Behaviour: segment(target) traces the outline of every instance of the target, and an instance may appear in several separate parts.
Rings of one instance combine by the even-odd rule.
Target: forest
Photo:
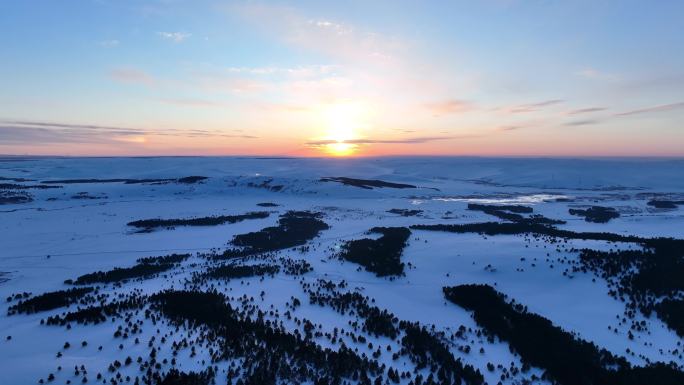
[[[87,294],[95,290],[91,287],[85,287],[83,288],[74,288],[70,289],[44,293],[18,302],[17,304],[13,305],[8,308],[8,314],[23,313],[27,313],[27,314],[55,309],[69,305],[76,302]]]
[[[173,178],[142,179],[122,178],[99,179],[95,178],[79,179],[47,180],[40,182],[44,184],[85,184],[108,183],[140,184],[164,184],[169,183],[192,184],[208,179],[208,177],[200,176],[187,176],[189,177]]]
[[[393,188],[397,189],[416,188],[414,185],[397,183],[389,182],[384,181],[375,179],[370,180],[345,177],[325,177],[320,179],[321,182],[337,182],[345,185],[357,187],[365,189],[382,188]]]
[[[189,321],[208,341],[222,340],[221,349],[213,353],[213,360],[242,358],[242,366],[231,368],[227,374],[229,381],[241,375],[241,381],[243,385],[275,384],[277,380],[291,382],[305,382],[340,384],[343,378],[369,379],[360,383],[371,384],[369,375],[375,377],[382,372],[377,362],[360,357],[345,345],[336,350],[323,348],[298,334],[292,334],[261,318],[254,320],[245,317],[226,303],[225,295],[215,292],[179,291],[164,291],[151,296],[153,307],[179,326]]]
[[[535,224],[551,225],[556,224],[564,224],[564,221],[547,218],[541,215],[530,215],[526,217],[520,214],[531,214],[533,211],[532,207],[520,205],[492,205],[474,204],[468,204],[468,210],[475,211],[480,211],[498,218],[504,220],[517,223],[534,225]]]
[[[527,311],[526,307],[513,301],[507,301],[505,297],[490,286],[473,284],[442,288],[446,299],[472,312],[475,321],[489,333],[506,342],[519,354],[523,362],[542,368],[548,378],[561,385],[604,384],[629,385],[647,384],[658,385],[671,385],[684,383],[684,373],[663,364],[656,364],[641,368],[633,368],[624,358],[618,357],[592,343],[582,340],[554,325],[547,319],[541,316]]]
[[[664,200],[658,199],[656,200],[650,200],[647,204],[655,208],[664,209],[675,209],[680,205],[684,205],[684,201],[680,200],[676,201],[672,200]]]
[[[124,268],[117,268],[107,271],[99,271],[82,275],[74,280],[66,280],[65,283],[68,284],[80,285],[98,283],[109,283],[122,281],[137,278],[148,278],[177,266],[183,260],[189,256],[186,254],[174,254],[164,257],[151,257],[139,259],[137,264],[133,266]]]
[[[318,236],[320,232],[329,228],[327,224],[321,220],[322,214],[308,211],[289,211],[279,217],[278,226],[265,227],[259,231],[235,235],[231,243],[239,248],[229,249],[215,258],[219,259],[229,258],[284,249],[303,245],[310,240]]]
[[[586,209],[569,209],[569,214],[584,217],[586,222],[601,223],[606,223],[613,219],[620,217],[619,212],[613,208],[608,207],[596,206],[592,206]]]
[[[231,224],[251,219],[263,219],[269,217],[270,213],[263,211],[258,212],[249,212],[245,214],[233,215],[227,215],[200,217],[180,219],[145,219],[130,222],[126,225],[149,231],[156,228],[172,228],[178,226],[215,226],[227,223]]]
[[[366,238],[349,241],[343,245],[340,254],[340,258],[363,266],[366,270],[374,273],[379,277],[398,275],[402,275],[404,271],[404,265],[401,261],[401,254],[405,246],[411,233],[409,229],[404,227],[374,227],[368,231],[369,234],[376,233],[381,234],[381,237],[377,239]]]

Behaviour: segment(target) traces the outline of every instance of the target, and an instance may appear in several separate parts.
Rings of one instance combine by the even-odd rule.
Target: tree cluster
[[[655,199],[648,202],[646,204],[655,208],[664,209],[675,209],[680,205],[684,205],[684,201],[664,200],[659,199]]]
[[[221,339],[220,350],[213,353],[214,361],[242,358],[242,366],[229,370],[228,377],[229,382],[239,377],[243,385],[274,384],[279,381],[341,384],[344,378],[364,379],[381,372],[377,362],[359,356],[344,345],[337,351],[321,347],[299,334],[289,333],[274,323],[259,317],[255,320],[244,317],[227,303],[224,295],[216,292],[178,291],[163,291],[152,296],[153,307],[179,326],[189,322],[196,329],[200,329],[205,337],[210,340]]]
[[[247,265],[224,264],[216,267],[210,268],[204,275],[210,278],[217,279],[226,279],[243,278],[266,275],[273,275],[279,272],[279,267],[274,265],[265,264]]]
[[[443,288],[445,297],[450,301],[472,312],[476,322],[488,332],[506,342],[520,355],[523,362],[544,369],[546,375],[555,382],[566,385],[595,384],[639,384],[641,380],[651,384],[676,384],[684,381],[684,373],[664,364],[652,365],[645,368],[633,368],[624,358],[616,357],[605,349],[598,348],[595,344],[582,340],[554,325],[547,319],[541,316],[527,311],[526,307],[508,300],[489,285],[463,285]],[[645,377],[646,372],[650,377]]]
[[[361,188],[365,189],[382,188],[394,188],[398,189],[413,188],[417,188],[414,185],[397,183],[388,182],[380,180],[370,180],[353,178],[345,177],[325,177],[320,179],[321,182],[337,182],[342,184]]]
[[[517,223],[533,225],[543,225],[564,224],[564,221],[552,219],[539,215],[530,215],[526,217],[520,214],[531,214],[533,211],[532,207],[520,205],[494,205],[472,204],[468,204],[468,210],[480,211],[504,220]]]
[[[383,234],[380,238],[376,239],[364,238],[350,241],[343,245],[340,258],[363,266],[366,270],[374,273],[379,277],[397,275],[402,275],[404,271],[404,265],[401,261],[401,255],[411,233],[409,229],[404,227],[374,227],[368,232]]]
[[[44,293],[19,302],[8,309],[8,314],[23,313],[27,313],[27,314],[54,309],[66,306],[76,302],[89,293],[93,292],[95,288],[89,287],[83,287]]]
[[[179,262],[187,258],[188,254],[175,254],[168,256],[162,257],[140,258],[139,263],[131,267],[121,268],[117,268],[107,271],[99,271],[82,275],[74,280],[69,279],[64,282],[67,284],[72,284],[79,285],[97,283],[112,283],[137,278],[141,278],[145,279],[166,271],[171,269],[177,266]]]
[[[124,311],[132,309],[139,309],[143,307],[146,302],[144,297],[133,296],[124,300],[111,302],[107,304],[91,306],[61,315],[50,316],[46,319],[45,324],[50,325],[55,325],[64,326],[72,322],[80,324],[98,324],[106,321],[108,317],[118,316]]]
[[[609,207],[593,206],[583,210],[581,209],[569,209],[569,214],[584,217],[586,222],[601,223],[606,223],[613,219],[620,217],[619,212],[613,208]]]
[[[193,184],[208,179],[208,177],[200,176],[187,176],[189,177],[154,179],[141,179],[121,178],[101,179],[96,178],[76,179],[50,180],[43,181],[40,183],[47,184],[82,184],[105,183],[143,184],[159,184],[170,183]]]
[[[417,368],[426,368],[434,365],[439,368],[437,375],[437,381],[429,381],[426,383],[443,384],[459,384],[464,382],[470,385],[478,385],[484,383],[484,379],[481,373],[470,365],[463,365],[460,359],[455,358],[446,345],[424,327],[414,323],[402,321],[401,328],[406,332],[401,342],[403,347],[406,351],[413,361],[417,362]]]
[[[262,219],[267,218],[270,214],[267,212],[262,211],[258,212],[249,212],[245,214],[233,215],[209,216],[205,217],[168,219],[146,219],[129,222],[127,225],[149,231],[156,228],[172,228],[178,226],[215,226],[225,224],[231,224],[251,219]]]
[[[407,217],[412,216],[416,216],[424,212],[422,211],[424,210],[410,209],[400,209],[394,208],[387,211],[388,213],[395,214]]]
[[[218,259],[228,258],[278,250],[304,245],[310,240],[318,236],[320,232],[329,228],[327,224],[319,219],[322,214],[306,211],[289,211],[279,217],[278,226],[265,227],[259,231],[236,235],[232,240],[232,244],[240,248],[227,250],[221,255],[217,256]]]

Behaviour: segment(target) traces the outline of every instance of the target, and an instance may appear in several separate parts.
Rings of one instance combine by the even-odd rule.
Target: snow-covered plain
[[[620,323],[626,304],[610,296],[607,283],[591,272],[563,275],[569,262],[578,259],[578,253],[546,244],[544,240],[515,235],[461,234],[413,230],[401,259],[407,266],[405,276],[389,279],[360,269],[358,265],[334,258],[334,253],[346,241],[362,238],[374,226],[394,227],[421,224],[457,224],[500,221],[486,212],[467,210],[468,203],[528,205],[545,217],[567,221],[556,227],[575,231],[594,231],[648,237],[684,238],[684,208],[658,209],[646,204],[652,199],[684,200],[684,160],[675,159],[580,159],[403,158],[353,159],[222,158],[35,158],[8,157],[0,159],[0,183],[28,186],[64,179],[153,179],[204,176],[209,178],[195,183],[55,183],[60,188],[13,190],[30,194],[32,202],[0,204],[0,292],[4,307],[0,316],[0,367],[2,384],[31,384],[54,374],[54,383],[80,383],[86,375],[74,373],[74,366],[84,365],[91,383],[99,372],[109,379],[115,375],[107,369],[114,360],[149,356],[148,342],[152,336],[178,337],[183,333],[166,323],[151,324],[144,316],[140,344],[113,336],[122,319],[93,325],[72,324],[70,328],[41,325],[41,319],[78,308],[78,304],[43,312],[7,315],[8,308],[18,302],[3,299],[25,291],[34,295],[71,288],[63,282],[96,271],[135,265],[137,258],[190,252],[194,255],[174,270],[149,279],[99,285],[102,293],[130,293],[137,288],[147,295],[169,288],[183,289],[183,282],[205,262],[201,254],[227,249],[233,236],[276,225],[279,216],[290,210],[319,211],[330,228],[311,241],[309,250],[285,249],[277,256],[309,262],[314,270],[300,276],[283,275],[234,279],[214,286],[235,300],[246,294],[259,309],[285,311],[293,296],[303,303],[291,314],[321,325],[324,332],[347,328],[356,317],[310,303],[302,284],[314,284],[320,279],[348,283],[348,289],[375,299],[375,306],[390,311],[401,320],[415,321],[451,336],[462,325],[471,330],[462,339],[447,339],[452,355],[479,370],[489,384],[514,384],[541,374],[541,367],[505,376],[501,367],[489,371],[487,364],[521,367],[520,358],[502,341],[477,336],[478,327],[468,311],[445,300],[441,287],[475,283],[488,284],[560,327],[640,366],[659,361],[682,365],[681,338],[654,315],[637,317],[649,326],[630,340],[627,325]],[[270,211],[270,217],[214,226],[181,227],[139,233],[126,223],[148,218],[183,218],[242,214],[252,211]],[[607,223],[589,223],[567,210],[595,205],[616,208],[621,215]],[[208,353],[199,346],[194,357],[188,348],[178,353],[176,367],[183,371],[201,371],[210,365]],[[415,185],[416,188],[363,188],[320,179],[326,177],[349,177]],[[347,341],[347,345],[370,355],[378,345],[399,351],[399,340],[368,335],[366,344]],[[597,241],[570,240],[569,247],[601,250],[636,247]],[[414,364],[405,357],[393,361],[391,352],[383,352],[379,361],[402,371],[414,372]],[[142,375],[137,365],[118,367],[123,379]],[[231,363],[219,361],[216,383],[227,383],[222,371]],[[418,215],[404,216],[387,212],[392,209],[422,210]],[[171,357],[171,350],[159,343],[157,361]],[[336,348],[326,337],[316,337],[318,345]],[[272,202],[279,206],[259,207],[261,202]],[[283,320],[291,331],[299,325]],[[471,346],[467,354],[458,346]],[[162,373],[172,365],[163,364]]]

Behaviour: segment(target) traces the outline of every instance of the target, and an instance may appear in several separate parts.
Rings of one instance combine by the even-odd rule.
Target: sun
[[[330,142],[322,146],[326,153],[335,156],[348,156],[354,154],[358,149],[358,144],[349,142],[358,139],[357,129],[362,127],[361,120],[362,110],[359,104],[353,103],[339,103],[332,105],[325,109],[324,116],[326,131],[323,139]]]
[[[343,142],[336,142],[330,143],[325,145],[325,149],[328,154],[335,156],[342,157],[351,155],[357,150],[357,145]]]

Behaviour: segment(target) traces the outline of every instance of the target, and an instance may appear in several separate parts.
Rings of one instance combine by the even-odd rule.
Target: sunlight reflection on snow
[[[545,194],[533,194],[531,195],[523,195],[511,197],[506,197],[498,198],[494,197],[488,198],[450,198],[446,197],[436,198],[432,200],[448,202],[461,202],[487,204],[528,204],[541,203],[551,201],[558,199],[567,199],[571,197],[565,195]]]

